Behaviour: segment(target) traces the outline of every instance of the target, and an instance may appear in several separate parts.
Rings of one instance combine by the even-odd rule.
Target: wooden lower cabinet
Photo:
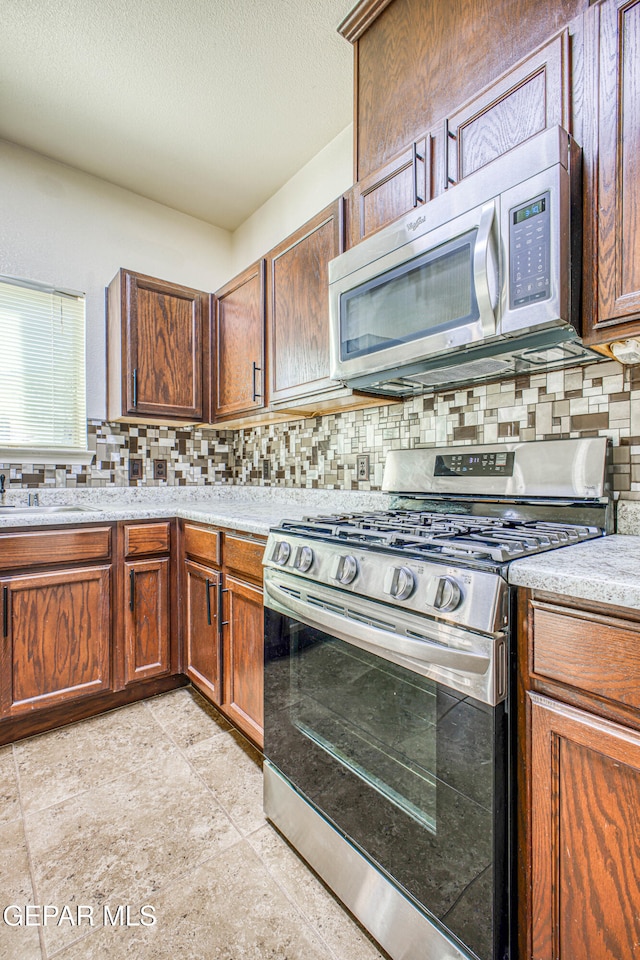
[[[221,575],[219,571],[186,558],[184,565],[184,586],[183,615],[185,672],[197,688],[218,705],[222,703],[221,676],[221,646],[219,604],[221,585]]]
[[[170,571],[170,558],[163,557],[145,560],[129,561],[124,563],[126,604],[125,619],[125,657],[124,680],[127,684],[152,677],[165,675],[171,672]]]
[[[259,587],[231,576],[225,576],[225,622],[223,632],[224,691],[223,710],[252,739],[261,746],[263,741],[263,701],[264,631],[263,594]]]
[[[520,960],[632,960],[640,957],[640,694],[640,614],[636,611],[549,594],[520,592],[519,603],[523,615],[519,648],[519,867]]]
[[[225,716],[260,748],[263,743],[263,691],[264,625],[262,585],[262,561],[265,539],[184,523],[183,532],[182,626],[184,671],[195,687],[216,705]]]
[[[630,960],[640,956],[640,733],[536,694],[530,694],[531,752],[531,850],[532,862],[531,957],[537,960]]]
[[[68,700],[110,690],[112,685],[111,656],[111,563],[0,578],[3,613],[3,658],[1,679],[0,712],[5,717],[19,716],[41,708],[54,706]]]

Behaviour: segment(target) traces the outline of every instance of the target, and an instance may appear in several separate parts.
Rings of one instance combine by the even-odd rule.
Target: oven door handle
[[[325,629],[333,636],[344,641],[369,650],[384,657],[386,651],[428,665],[467,674],[480,675],[485,674],[491,666],[492,658],[487,655],[455,649],[427,639],[409,637],[384,630],[377,626],[336,613],[326,608],[297,598],[271,581],[265,579],[264,588],[277,611],[292,616],[310,626]]]

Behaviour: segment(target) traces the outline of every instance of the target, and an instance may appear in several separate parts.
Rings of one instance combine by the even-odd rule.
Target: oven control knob
[[[307,572],[313,564],[314,556],[312,548],[305,545],[297,549],[294,565],[300,572]]]
[[[344,585],[350,584],[355,578],[358,572],[358,567],[357,560],[351,555],[337,557],[335,561],[332,575],[333,579]]]
[[[285,541],[280,541],[276,543],[272,556],[274,562],[280,565],[285,565],[289,558],[291,551],[291,547],[289,543]]]
[[[441,612],[452,612],[460,605],[462,598],[462,591],[460,586],[454,578],[447,576],[433,578],[429,583],[427,589],[427,604]]]
[[[384,582],[384,591],[396,599],[401,600],[407,599],[413,592],[415,588],[415,578],[413,572],[406,566],[392,568],[387,571]]]

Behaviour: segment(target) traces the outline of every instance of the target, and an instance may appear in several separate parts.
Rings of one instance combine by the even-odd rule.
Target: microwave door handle
[[[496,320],[495,311],[498,300],[498,272],[495,240],[493,234],[493,228],[495,217],[495,200],[482,205],[473,258],[473,277],[481,324],[484,337],[494,336],[496,332]]]
[[[385,650],[422,663],[473,675],[485,675],[491,664],[490,658],[485,655],[446,647],[442,644],[424,639],[416,639],[386,631],[374,625],[351,619],[322,607],[294,597],[274,583],[265,579],[264,588],[275,610],[297,619],[310,626],[323,629],[339,639],[357,646],[361,646],[384,657]]]

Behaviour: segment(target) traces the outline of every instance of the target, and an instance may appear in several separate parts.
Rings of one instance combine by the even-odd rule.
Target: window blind
[[[10,278],[0,278],[0,455],[5,459],[14,452],[22,460],[33,451],[33,459],[47,451],[64,464],[65,455],[87,451],[85,369],[85,304],[83,295]]]

